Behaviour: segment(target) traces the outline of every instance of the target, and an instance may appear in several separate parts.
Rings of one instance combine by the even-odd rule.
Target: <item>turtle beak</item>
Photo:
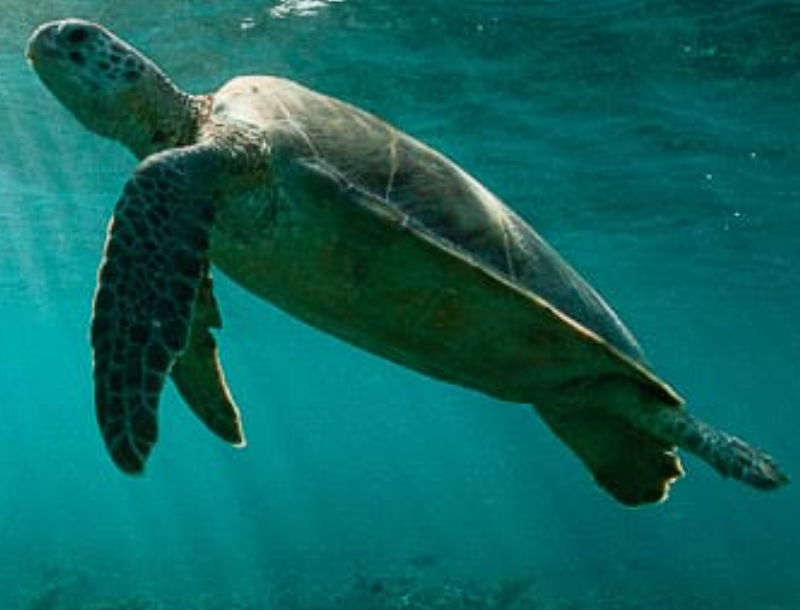
[[[29,39],[26,49],[26,58],[32,63],[42,56],[54,50],[55,34],[57,27],[57,23],[47,23],[38,27],[33,33]]]
[[[26,49],[26,57],[30,63],[34,64],[44,58],[53,58],[66,54],[65,50],[69,43],[74,44],[78,43],[86,37],[87,22],[75,19],[67,19],[45,23],[36,28],[30,37]]]
[[[58,42],[57,37],[61,22],[50,22],[42,25],[37,28],[30,37],[27,45],[25,54],[28,61],[33,64],[45,57],[52,57],[57,55]]]

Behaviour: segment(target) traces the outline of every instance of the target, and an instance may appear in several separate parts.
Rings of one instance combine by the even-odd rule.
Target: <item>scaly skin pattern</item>
[[[100,274],[92,328],[98,420],[112,458],[125,472],[141,472],[157,437],[157,405],[166,376],[171,374],[185,400],[210,429],[232,444],[244,443],[239,413],[227,387],[211,330],[222,324],[208,275],[213,265],[255,294],[316,327],[381,356],[447,382],[463,385],[505,400],[533,404],[545,423],[571,448],[605,490],[628,506],[663,501],[672,482],[684,473],[674,449],[682,446],[722,472],[760,489],[776,488],[788,480],[769,457],[686,413],[681,397],[651,372],[634,337],[604,300],[523,220],[452,161],[368,113],[284,79],[262,76],[236,77],[211,95],[195,96],[180,91],[155,64],[106,29],[84,21],[68,20],[42,25],[29,40],[28,57],[45,85],[90,130],[123,143],[142,161],[116,206]]]
[[[122,470],[135,472],[139,470],[156,439],[157,431],[156,409],[166,376],[188,344],[194,306],[204,275],[214,210],[211,198],[195,195],[192,163],[198,156],[170,150],[144,163],[129,182],[115,210],[100,271],[92,324],[92,345],[94,349],[95,394],[98,420],[111,455]]]

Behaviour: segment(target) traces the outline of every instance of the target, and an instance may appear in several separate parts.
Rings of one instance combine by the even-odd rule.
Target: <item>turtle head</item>
[[[28,43],[26,55],[42,81],[59,100],[91,131],[122,142],[141,158],[163,149],[189,144],[196,136],[200,99],[181,92],[156,65],[131,46],[101,26],[87,21],[69,19],[44,24],[35,30]]]

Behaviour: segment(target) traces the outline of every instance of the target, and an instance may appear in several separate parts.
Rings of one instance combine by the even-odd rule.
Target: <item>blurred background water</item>
[[[391,2],[387,0],[178,1],[0,0],[0,391],[0,609],[63,610],[114,602],[116,608],[467,608],[454,597],[411,598],[409,588],[486,586],[506,579],[532,579],[527,601],[508,601],[506,608],[800,609],[800,497],[795,486],[767,496],[723,480],[689,456],[687,473],[665,505],[633,511],[621,508],[594,487],[581,466],[525,406],[508,405],[424,378],[321,335],[218,277],[217,292],[226,324],[219,337],[232,388],[244,411],[249,447],[236,452],[211,437],[169,388],[161,404],[161,442],[144,479],[128,479],[114,469],[101,446],[92,406],[88,321],[96,271],[111,207],[136,162],[122,147],[89,134],[43,89],[22,57],[27,36],[39,22],[73,15],[102,22],[141,48],[187,91],[210,92],[236,74],[255,73],[283,75],[371,110],[454,158],[536,226],[612,303],[633,328],[659,372],[683,393],[696,413],[770,449],[790,473],[800,473],[797,437],[800,426],[800,325],[800,7],[795,1],[633,0]]]

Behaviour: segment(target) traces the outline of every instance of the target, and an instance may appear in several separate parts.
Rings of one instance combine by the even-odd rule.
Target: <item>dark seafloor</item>
[[[145,478],[128,479],[113,468],[102,447],[93,414],[88,319],[106,222],[135,160],[119,146],[88,133],[46,92],[24,61],[26,36],[40,22],[71,15],[100,21],[140,47],[183,87],[194,92],[211,91],[236,74],[265,73],[287,76],[371,110],[451,156],[536,226],[614,305],[633,329],[659,372],[685,395],[694,412],[771,450],[790,474],[800,473],[800,53],[800,4],[787,1],[672,1],[394,2],[382,0],[252,2],[0,1],[0,610],[286,609],[291,610],[565,609],[800,610],[800,497],[795,486],[767,496],[723,480],[690,456],[667,504],[635,511],[622,508],[596,489],[581,466],[525,406],[508,405],[410,373],[307,328],[220,278],[217,290],[226,323],[220,339],[231,385],[244,411],[250,447],[236,452],[211,437],[170,389],[161,404],[161,441]]]

